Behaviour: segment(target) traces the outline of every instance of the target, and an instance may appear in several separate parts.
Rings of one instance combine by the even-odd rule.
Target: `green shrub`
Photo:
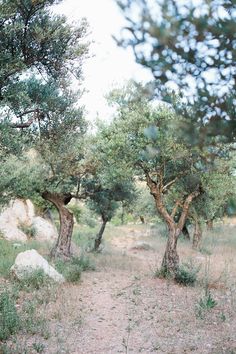
[[[200,298],[200,299],[196,306],[196,316],[202,319],[204,319],[206,312],[210,310],[216,306],[217,304],[217,303],[212,296],[210,291],[208,289],[205,293],[204,297]]]
[[[175,275],[175,279],[177,283],[187,286],[192,286],[196,283],[197,277],[197,275],[200,269],[200,267],[195,265],[190,261],[191,262],[187,262],[180,265],[176,274]]]
[[[35,270],[29,273],[26,273],[24,277],[20,280],[19,281],[19,287],[22,289],[26,290],[30,290],[34,289],[38,290],[44,286],[48,285],[48,284],[53,281],[46,275],[42,269],[37,269],[39,270]]]
[[[203,298],[201,298],[199,302],[199,306],[203,309],[208,310],[214,308],[217,304],[217,303],[213,298],[210,291],[208,291]]]
[[[74,257],[71,259],[71,263],[72,265],[76,265],[80,266],[81,270],[84,271],[90,270],[94,271],[95,269],[95,265],[87,255],[86,257],[83,253],[80,257]]]
[[[7,339],[19,329],[20,320],[13,300],[11,296],[8,291],[4,291],[4,292],[0,294],[0,340],[5,340]]]
[[[70,264],[70,265],[67,269],[65,275],[67,281],[73,283],[74,283],[79,281],[81,277],[81,268],[77,265]]]
[[[55,265],[57,270],[61,273],[62,273],[66,280],[70,282],[78,282],[80,279],[82,271],[91,270],[95,270],[95,266],[94,265],[91,261],[89,257],[83,255],[80,257],[73,257],[68,261],[66,261],[58,260]]]
[[[45,350],[45,346],[44,344],[39,342],[34,342],[32,346],[34,350],[38,353],[43,353]]]
[[[164,268],[162,266],[159,270],[159,268],[155,270],[157,271],[154,272],[154,277],[157,278],[166,279],[170,279],[172,278],[173,280],[173,276]]]

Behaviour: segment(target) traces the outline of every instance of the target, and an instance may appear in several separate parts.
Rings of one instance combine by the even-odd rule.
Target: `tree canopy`
[[[172,0],[162,1],[140,0],[135,2],[128,0],[117,0],[118,4],[124,13],[127,23],[118,42],[124,47],[132,46],[137,62],[150,69],[155,80],[155,89],[162,97],[169,100],[169,92],[176,88],[187,106],[183,106],[182,115],[187,116],[191,124],[198,122],[202,126],[207,128],[207,134],[203,128],[201,135],[205,138],[208,134],[215,136],[220,135],[231,141],[235,139],[236,126],[235,121],[235,111],[236,87],[235,83],[236,43],[235,33],[236,5],[234,1],[220,0],[203,0],[196,3],[192,1],[182,2]]]

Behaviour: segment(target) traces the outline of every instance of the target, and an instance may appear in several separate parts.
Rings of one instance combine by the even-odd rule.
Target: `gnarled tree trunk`
[[[164,186],[161,182],[163,182],[162,179],[158,183],[151,178],[150,174],[145,171],[146,177],[146,181],[151,193],[155,200],[156,207],[158,212],[168,226],[169,232],[166,248],[161,267],[161,272],[167,275],[169,274],[174,277],[178,270],[179,266],[179,257],[177,251],[177,243],[179,236],[183,229],[187,219],[190,206],[194,198],[196,198],[200,193],[199,188],[187,196],[184,201],[181,205],[182,210],[179,217],[178,222],[175,222],[175,218],[179,204],[179,201],[176,201],[176,204],[173,209],[171,215],[167,210],[164,204],[163,198],[163,194],[165,190],[175,182],[175,179]]]
[[[45,192],[41,195],[44,199],[52,203],[56,208],[59,214],[60,224],[59,235],[56,244],[53,248],[51,252],[51,256],[54,257],[69,258],[71,255],[71,241],[74,223],[73,214],[64,206],[69,203],[71,199],[71,194],[62,194],[47,192]]]
[[[103,234],[108,220],[104,217],[102,217],[102,224],[100,229],[97,235],[96,236],[94,244],[94,251],[96,251],[97,252],[101,243]]]
[[[162,261],[161,270],[163,274],[173,276],[173,278],[178,269],[179,265],[179,257],[177,251],[177,244],[178,238],[181,232],[181,230],[173,224],[172,226],[169,226],[169,232],[168,239],[164,256]]]
[[[193,248],[195,249],[199,249],[201,242],[202,237],[202,233],[201,224],[198,218],[196,217],[194,217],[194,226],[193,243]]]

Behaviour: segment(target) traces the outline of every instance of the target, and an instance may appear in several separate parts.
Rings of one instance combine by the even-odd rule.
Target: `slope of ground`
[[[180,253],[182,258],[193,257],[197,263],[202,263],[202,271],[200,275],[202,282],[191,288],[178,285],[171,281],[154,278],[154,270],[160,262],[164,247],[165,240],[157,237],[150,228],[130,226],[110,229],[107,238],[107,246],[103,253],[94,257],[96,264],[96,271],[83,273],[81,282],[75,285],[66,284],[50,293],[48,301],[44,300],[38,309],[38,313],[43,318],[50,334],[45,338],[34,336],[17,337],[16,342],[21,343],[14,353],[37,353],[60,354],[64,353],[71,354],[166,353],[170,354],[193,353],[236,354],[236,326],[235,261],[233,257],[235,253],[235,247],[229,247],[226,241],[224,248],[220,247],[220,238],[214,249],[214,253],[210,255],[210,240],[204,255],[199,252],[193,252],[186,242],[180,243]],[[204,290],[204,283],[210,290],[210,298],[216,302],[213,308],[202,306],[207,300]],[[140,242],[150,245],[149,249],[140,247]]]

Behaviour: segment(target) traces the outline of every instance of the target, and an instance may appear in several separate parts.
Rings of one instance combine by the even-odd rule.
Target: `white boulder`
[[[17,226],[10,224],[4,224],[0,222],[1,223],[0,230],[4,238],[9,241],[16,241],[25,242],[27,241],[27,237],[25,233],[19,229],[18,230]]]
[[[32,249],[33,250],[29,250],[19,253],[16,258],[14,264],[11,268],[11,272],[19,279],[24,279],[25,276],[32,273],[36,270],[42,270],[45,274],[46,275],[55,281],[60,283],[65,281],[65,278],[59,273],[51,266],[49,264],[46,259],[43,258],[36,250]]]
[[[16,200],[10,202],[9,206],[3,210],[3,211],[0,215],[0,231],[3,235],[4,238],[10,241],[15,241],[26,242],[28,238],[27,237],[26,233],[22,231],[22,226],[35,228],[35,239],[38,241],[44,241],[53,242],[57,239],[58,235],[56,228],[51,222],[41,217],[35,215],[34,204],[29,200],[16,199]]]
[[[57,241],[58,234],[56,228],[52,223],[45,219],[39,216],[35,217],[34,216],[32,226],[35,230],[35,239],[38,241],[45,241],[54,242],[56,239]]]

